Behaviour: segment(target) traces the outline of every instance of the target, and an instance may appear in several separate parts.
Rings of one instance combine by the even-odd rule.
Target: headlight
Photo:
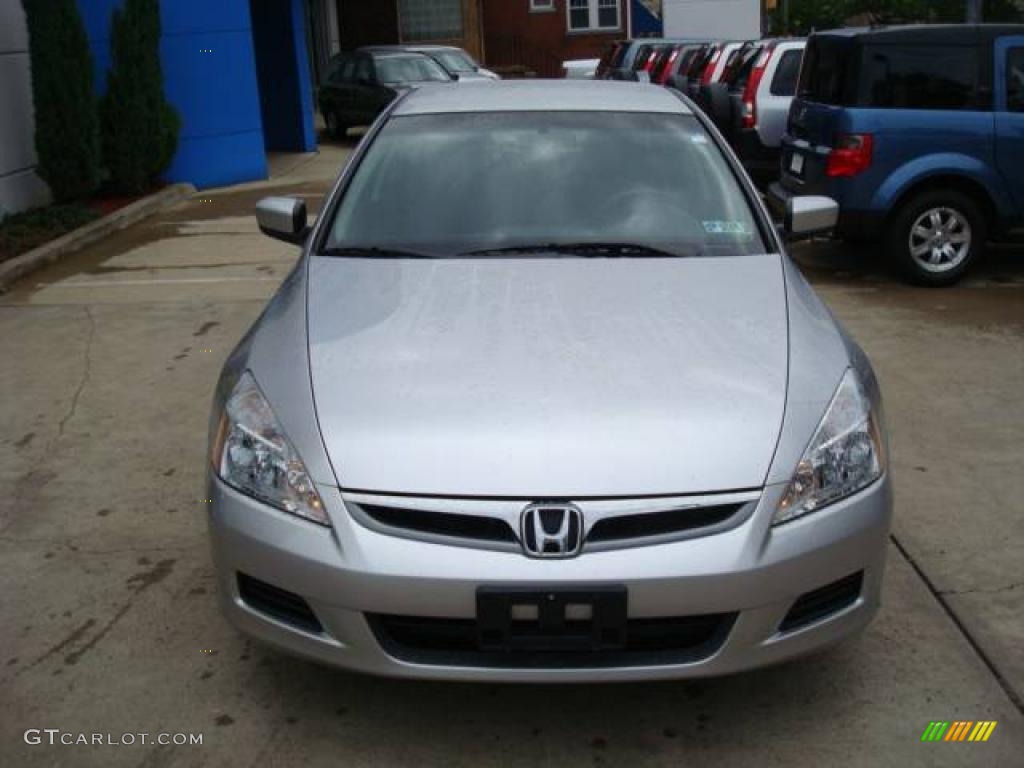
[[[331,525],[324,506],[306,469],[294,448],[280,427],[268,403],[260,391],[251,373],[245,371],[239,378],[225,405],[213,444],[211,459],[214,469],[222,480],[239,491],[286,511],[324,525]]]
[[[862,489],[880,477],[884,469],[884,450],[880,427],[855,371],[847,369],[822,420],[801,459],[773,518],[773,524],[783,523],[816,510]]]

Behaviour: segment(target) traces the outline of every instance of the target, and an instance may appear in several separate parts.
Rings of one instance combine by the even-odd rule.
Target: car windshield
[[[450,77],[437,63],[428,57],[421,55],[413,56],[393,56],[377,59],[376,64],[378,78],[381,82],[388,83],[423,82],[428,81],[449,81]]]
[[[474,72],[478,68],[476,62],[464,52],[460,50],[438,50],[431,53],[435,59],[440,61],[444,68],[453,73],[466,72]]]
[[[330,223],[324,251],[350,254],[361,248],[447,256],[498,250],[495,256],[544,251],[553,256],[641,256],[645,255],[722,256],[764,253],[765,244],[750,205],[722,152],[693,115],[644,113],[564,111],[435,114],[394,117],[385,124],[363,158]]]

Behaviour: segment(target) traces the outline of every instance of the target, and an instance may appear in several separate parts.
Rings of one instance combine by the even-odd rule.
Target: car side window
[[[1024,112],[1024,47],[1015,47],[1008,49],[1007,54],[1006,68],[1007,110],[1011,112]]]
[[[990,105],[983,102],[977,86],[980,48],[972,46],[915,46],[877,45],[866,48],[864,61],[866,69],[861,100],[864,106],[897,109],[952,110],[987,109]]]
[[[770,93],[775,96],[791,96],[795,94],[802,56],[802,50],[789,50],[784,53],[777,66],[770,88]]]
[[[355,66],[355,75],[354,79],[359,82],[368,82],[373,80],[373,68],[372,63],[369,57],[362,56],[357,59]]]
[[[334,84],[340,84],[345,81],[351,79],[354,63],[352,57],[347,56],[334,59],[331,64],[326,78],[329,83]]]

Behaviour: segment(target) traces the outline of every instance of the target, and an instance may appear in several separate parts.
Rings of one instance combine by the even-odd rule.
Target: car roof
[[[567,111],[593,111],[692,114],[690,108],[669,89],[653,85],[612,81],[552,80],[507,80],[482,82],[464,82],[453,88],[424,86],[414,90],[396,106],[393,115],[435,114],[477,112]]]
[[[930,43],[935,44],[968,45],[979,42],[988,41],[1001,36],[1024,34],[1024,25],[1016,24],[919,24],[891,26],[844,28],[817,32],[814,36],[828,36],[854,38],[861,40],[898,44]]]
[[[440,51],[444,50],[459,51],[464,50],[455,46],[431,44],[410,44],[406,45],[398,44],[381,44],[375,45],[362,46],[356,50],[360,52],[376,53],[399,52],[414,52],[419,53],[429,51]]]

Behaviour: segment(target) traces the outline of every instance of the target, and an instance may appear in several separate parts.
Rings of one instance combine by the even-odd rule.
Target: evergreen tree
[[[125,0],[123,7],[114,10],[112,18],[111,50],[112,62],[107,81],[107,91],[101,102],[102,138],[104,163],[110,175],[111,189],[123,193],[140,193],[151,187],[172,160],[177,147],[180,124],[178,114],[165,99],[159,51],[160,31],[159,0]]]
[[[75,0],[23,0],[30,40],[30,57],[35,118],[35,146],[38,159],[37,172],[47,183],[56,201],[63,202],[86,197],[96,189],[101,178],[99,122],[93,84],[93,63],[88,39]]]

